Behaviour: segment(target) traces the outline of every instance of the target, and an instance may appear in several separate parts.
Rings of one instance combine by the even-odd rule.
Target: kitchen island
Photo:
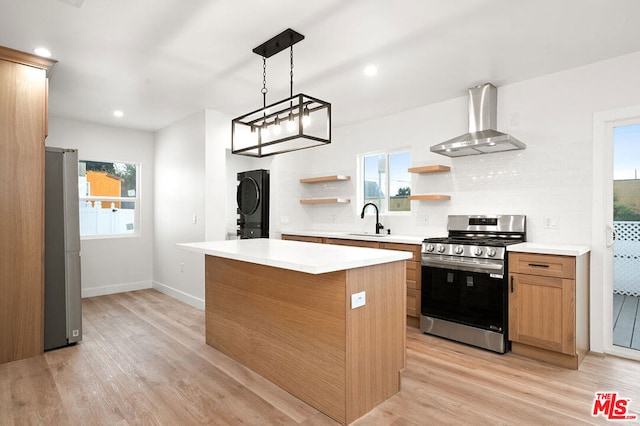
[[[400,390],[400,372],[405,367],[406,307],[405,261],[412,256],[406,252],[268,239],[252,239],[183,244],[179,247],[205,254],[205,298],[206,342],[342,424],[350,423]]]

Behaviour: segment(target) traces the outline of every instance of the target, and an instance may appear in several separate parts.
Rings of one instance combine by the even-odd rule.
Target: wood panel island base
[[[266,378],[340,423],[351,423],[400,390],[400,374],[405,365],[406,317],[405,259],[410,257],[410,253],[354,247],[346,247],[291,241],[261,239],[185,244],[185,248],[205,253],[205,295],[206,343]],[[352,308],[352,295],[365,292],[363,307]]]

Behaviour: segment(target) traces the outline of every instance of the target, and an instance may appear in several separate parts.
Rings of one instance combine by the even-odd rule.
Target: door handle
[[[528,266],[532,267],[549,268],[550,266],[546,264],[541,264],[529,263]]]
[[[610,225],[606,225],[606,246],[607,248],[612,247],[617,238],[617,234],[614,227]]]

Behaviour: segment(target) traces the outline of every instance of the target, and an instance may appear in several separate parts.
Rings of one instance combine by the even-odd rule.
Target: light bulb
[[[281,134],[282,129],[281,128],[281,123],[279,117],[276,117],[274,122],[273,133],[273,134],[277,136]]]
[[[292,132],[295,130],[295,124],[294,117],[292,112],[290,112],[288,116],[287,124],[286,125],[287,131]]]
[[[309,111],[308,107],[305,106],[304,110],[303,111],[303,117],[302,122],[303,126],[308,126],[311,122],[310,116],[309,115]]]

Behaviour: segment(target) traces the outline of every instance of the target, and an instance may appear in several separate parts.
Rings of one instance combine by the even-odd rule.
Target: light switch
[[[365,291],[360,292],[352,294],[351,297],[351,309],[354,309],[365,305],[366,303]]]

